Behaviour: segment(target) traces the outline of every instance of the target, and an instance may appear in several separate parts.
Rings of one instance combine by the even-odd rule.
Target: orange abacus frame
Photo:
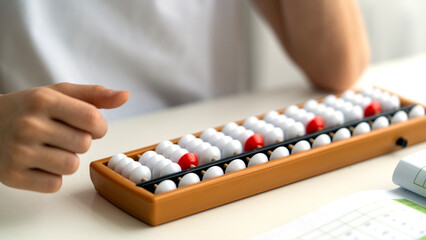
[[[396,144],[398,139],[404,139],[409,146],[426,140],[426,116],[422,116],[384,128],[379,129],[343,140],[292,155],[248,168],[177,189],[172,191],[155,195],[150,191],[133,183],[106,166],[110,157],[95,161],[90,164],[90,173],[91,179],[97,191],[106,199],[129,214],[153,226],[165,223],[192,214],[243,198],[307,178],[390,152],[400,149],[400,145]],[[150,150],[154,150],[157,144],[124,153],[129,157],[136,159],[138,155]],[[417,104],[404,98],[400,97],[402,107]],[[323,132],[327,133],[332,131],[324,128]],[[179,138],[170,141],[177,143]],[[193,134],[198,137],[202,132]],[[215,128],[219,131],[223,126]],[[278,110],[281,114],[284,109]],[[263,119],[263,115],[258,117]]]

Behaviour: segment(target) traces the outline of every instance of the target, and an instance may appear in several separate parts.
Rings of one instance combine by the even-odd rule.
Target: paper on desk
[[[393,174],[392,180],[396,184],[400,186],[416,193],[426,198],[426,149],[421,151],[420,151],[403,158],[398,164]]]
[[[317,210],[297,220],[265,234],[255,237],[254,239],[347,239],[426,239],[426,199],[407,190],[401,188],[393,190],[380,190],[366,191],[354,194],[336,201]]]

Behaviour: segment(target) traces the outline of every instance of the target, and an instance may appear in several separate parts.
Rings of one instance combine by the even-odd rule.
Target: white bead
[[[163,168],[173,162],[169,159],[163,159],[155,164],[152,169],[152,179],[154,179],[160,177],[160,174]]]
[[[285,131],[287,129],[295,124],[295,120],[291,118],[287,118],[285,119],[278,124],[277,123],[277,127],[279,127],[283,130]]]
[[[291,154],[293,154],[297,153],[311,149],[311,147],[308,141],[304,140],[302,140],[296,143],[291,151]]]
[[[337,131],[336,131],[333,137],[333,142],[334,142],[345,139],[350,138],[351,136],[350,130],[346,128],[341,128]]]
[[[425,110],[421,105],[417,105],[415,106],[410,110],[409,114],[409,118],[413,118],[423,116],[425,115]]]
[[[253,135],[254,135],[254,132],[251,130],[245,130],[245,131],[238,135],[236,138],[238,140],[244,145],[247,139]]]
[[[334,106],[331,106],[337,110],[342,110],[344,106],[345,102],[343,99],[339,98],[336,100],[336,101]]]
[[[170,159],[173,154],[178,150],[182,148],[181,147],[177,145],[173,144],[166,148],[162,154],[164,157]]]
[[[373,88],[370,86],[366,86],[361,89],[361,93],[366,96],[371,96],[373,92]]]
[[[232,156],[235,154],[238,154],[243,152],[242,145],[238,140],[232,140],[232,141],[226,144],[225,145],[222,150],[222,158],[224,158]]]
[[[152,179],[151,178],[151,172],[149,168],[141,165],[132,171],[128,179],[137,184],[141,183],[143,178],[145,178],[148,180]]]
[[[236,159],[232,161],[231,161],[228,165],[225,171],[226,174],[232,172],[241,170],[246,168],[245,162],[240,159]]]
[[[230,136],[225,136],[222,138],[217,141],[216,140],[216,145],[219,149],[223,149],[224,146],[228,143],[233,140]]]
[[[328,115],[324,117],[326,128],[328,127],[341,125],[343,124],[345,120],[344,115],[341,111],[328,111],[327,114]]]
[[[157,152],[159,154],[163,154],[163,153],[169,146],[174,145],[173,143],[167,140],[165,141],[163,141],[157,145],[156,149],[155,147],[155,152]]]
[[[238,127],[238,125],[234,122],[230,122],[226,124],[221,131],[222,132],[227,135],[229,135],[230,132],[234,129]]]
[[[230,136],[235,139],[237,138],[237,136],[244,132],[246,130],[245,127],[241,126],[239,126],[237,127],[230,132],[229,131],[229,136]]]
[[[203,143],[199,145],[195,148],[193,152],[197,157],[199,159],[201,156],[203,151],[212,146],[211,145],[211,144],[207,142],[203,142]]]
[[[293,105],[290,106],[285,109],[285,110],[284,114],[289,117],[294,117],[297,113],[299,109],[297,106]]]
[[[174,190],[177,188],[175,183],[171,180],[164,180],[158,185],[154,192],[154,194],[158,194]]]
[[[314,111],[317,107],[318,106],[318,102],[316,100],[312,99],[308,100],[307,102],[305,102],[304,106],[303,106],[306,111],[310,112],[314,112]]]
[[[138,161],[143,165],[146,165],[146,162],[152,157],[156,155],[159,155],[154,151],[148,151],[144,153],[143,153],[139,159]]]
[[[183,148],[186,148],[187,145],[196,138],[195,136],[191,134],[188,134],[184,136],[179,140],[178,145]]]
[[[389,126],[389,122],[387,118],[383,116],[378,117],[375,121],[374,121],[372,125],[372,129],[374,130],[382,128]]]
[[[147,160],[145,166],[146,166],[152,171],[154,166],[160,161],[166,158],[162,155],[156,155]]]
[[[254,125],[255,123],[259,121],[259,119],[257,117],[253,116],[250,117],[246,119],[245,120],[243,124],[244,127],[247,128],[251,129]]]
[[[120,160],[115,166],[114,171],[120,174],[121,174],[125,166],[130,163],[134,161],[134,160],[128,157],[127,157],[120,159]]]
[[[202,181],[209,179],[223,175],[224,173],[222,169],[223,168],[221,168],[217,166],[213,166],[208,169],[207,170],[204,174],[202,179],[204,180]]]
[[[361,134],[370,132],[371,130],[371,128],[369,124],[365,122],[363,122],[359,123],[354,129],[353,132],[353,136]]]
[[[305,109],[299,109],[294,117],[297,121],[301,122],[303,118],[304,118],[307,113]]]
[[[399,111],[397,112],[393,115],[391,120],[391,124],[393,124],[406,121],[408,120],[408,117],[405,111]]]
[[[209,141],[207,140],[213,136],[213,135],[217,133],[217,130],[213,128],[209,128],[204,131],[203,132],[200,136],[200,138],[204,141]]]
[[[335,95],[327,95],[323,100],[323,104],[327,105],[328,106],[334,106],[336,102],[337,98]]]
[[[112,156],[108,162],[107,166],[109,167],[107,168],[114,169],[117,163],[122,159],[126,157],[127,156],[121,153],[118,154],[116,154]]]
[[[255,123],[253,127],[251,129],[255,132],[259,132],[266,124],[267,126],[267,122],[263,120],[259,120],[259,121]]]
[[[300,123],[301,122],[305,125],[303,126],[307,126],[307,124],[316,116],[313,114],[314,113],[308,112],[300,119]]]
[[[213,160],[217,160],[221,159],[221,153],[218,147],[212,146],[210,146],[202,152],[201,156],[199,158],[199,165],[205,164],[210,162]]]
[[[390,104],[391,110],[396,110],[400,108],[400,100],[396,95],[392,95],[390,99]]]
[[[273,125],[269,123],[265,124],[257,133],[258,133],[263,136],[267,134],[269,132],[274,129],[274,125]]]
[[[331,143],[331,139],[329,135],[325,134],[320,134],[322,135],[317,136],[313,142],[312,147],[313,148],[329,144]]]
[[[375,100],[379,100],[381,98],[382,92],[380,89],[373,89],[372,95],[370,97]]]
[[[201,140],[203,139],[197,138],[187,144],[186,149],[187,150],[190,152],[193,152],[197,146],[203,143],[205,141]]]
[[[305,133],[305,128],[302,123],[298,122],[295,123],[295,124],[290,127],[286,129],[285,130],[284,137],[285,135],[286,140],[289,139],[295,138],[296,137],[303,136]]]
[[[327,106],[325,104],[321,103],[319,103],[317,107],[313,112],[317,115],[319,116],[323,116],[324,115],[327,108]]]
[[[125,166],[123,170],[122,171],[121,175],[126,178],[128,178],[132,171],[138,167],[142,165],[139,162],[133,161],[131,162]]]
[[[364,110],[372,101],[373,100],[369,97],[364,97],[362,100],[361,106]]]
[[[284,133],[282,129],[277,127],[275,127],[268,132],[264,134],[264,137],[265,145],[270,145],[284,140]]]
[[[178,186],[179,188],[193,184],[200,182],[200,179],[198,175],[194,173],[187,173],[189,174],[185,174],[179,182]]]
[[[168,175],[174,173],[182,171],[182,170],[179,164],[175,163],[170,163],[164,167],[163,168],[160,173],[160,177]]]
[[[278,117],[269,122],[275,126],[279,126],[282,122],[286,120],[288,118],[284,115],[278,115]]]
[[[276,111],[270,111],[265,115],[266,116],[262,119],[267,122],[271,122],[271,123],[276,119],[279,117],[279,113]]]
[[[225,138],[226,135],[222,132],[217,132],[208,139],[207,140],[210,144],[214,145],[218,144],[221,140]]]
[[[248,163],[248,167],[249,167],[260,164],[268,162],[268,158],[265,154],[261,153],[258,153],[256,154],[252,157]]]
[[[355,95],[354,91],[352,90],[347,90],[342,94],[342,98],[346,100],[347,101],[352,101],[354,99]]]
[[[288,156],[289,156],[290,153],[289,152],[287,148],[282,146],[278,147],[272,152],[272,153],[269,159],[270,160],[272,160],[282,158]]]
[[[169,159],[173,162],[177,163],[183,155],[187,154],[188,152],[188,150],[181,148],[177,150],[176,150]]]
[[[365,97],[360,94],[355,94],[353,101],[354,104],[362,107],[363,102],[364,98]]]

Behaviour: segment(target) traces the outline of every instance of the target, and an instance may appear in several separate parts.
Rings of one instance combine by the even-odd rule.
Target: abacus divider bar
[[[137,184],[137,186],[144,188],[149,191],[154,192],[154,184],[158,184],[163,181],[169,179],[176,182],[178,178],[183,176],[188,173],[193,173],[197,174],[201,179],[202,177],[201,171],[206,170],[210,167],[214,166],[218,166],[222,167],[224,163],[225,164],[229,164],[232,160],[239,159],[246,159],[246,157],[250,157],[258,153],[262,153],[266,154],[268,150],[272,151],[276,148],[282,146],[294,145],[298,142],[302,140],[307,140],[310,138],[314,139],[318,136],[325,133],[326,134],[333,133],[342,128],[346,128],[353,127],[362,122],[366,122],[373,121],[379,117],[384,116],[392,115],[399,111],[408,111],[416,105],[415,104],[404,106],[396,110],[390,111],[375,115],[371,116],[358,120],[351,121],[341,125],[328,128],[322,130],[315,133],[305,135],[269,145],[249,152],[245,152],[225,158],[189,169],[178,172],[158,178]]]

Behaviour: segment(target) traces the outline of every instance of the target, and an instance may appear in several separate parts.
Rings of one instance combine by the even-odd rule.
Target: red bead
[[[320,131],[324,129],[324,121],[322,117],[316,116],[310,121],[309,122],[306,127],[306,133],[309,134],[314,133],[318,131]]]
[[[380,114],[381,110],[381,107],[379,102],[374,100],[368,105],[367,105],[364,111],[364,117],[367,117],[372,116],[378,114]]]
[[[259,147],[263,147],[264,145],[264,141],[263,137],[259,134],[253,134],[253,135],[249,137],[246,141],[245,145],[244,146],[244,151],[251,151],[256,149]]]
[[[197,166],[198,166],[198,160],[197,156],[193,153],[187,153],[181,157],[178,162],[182,170],[186,170],[192,167]]]

